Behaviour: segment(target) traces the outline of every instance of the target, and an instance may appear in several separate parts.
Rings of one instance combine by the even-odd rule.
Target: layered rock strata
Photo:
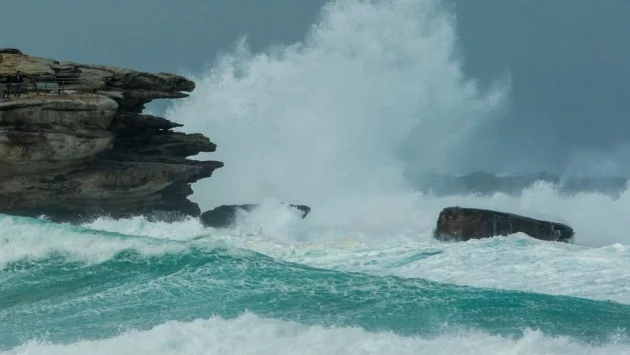
[[[214,170],[223,166],[222,162],[187,159],[201,152],[214,152],[217,146],[203,135],[173,132],[180,125],[160,117],[141,114],[145,104],[155,99],[183,98],[196,87],[192,81],[177,75],[162,73],[144,73],[122,68],[64,62],[25,55],[16,49],[0,49],[0,85],[5,88],[4,80],[7,74],[19,71],[26,77],[21,97],[0,101],[0,213],[33,216],[48,215],[52,220],[75,221],[106,215],[116,218],[159,212],[167,212],[181,215],[200,216],[199,207],[186,198],[192,194],[191,183],[211,176]],[[36,93],[36,82],[45,82],[64,89],[48,93]]]

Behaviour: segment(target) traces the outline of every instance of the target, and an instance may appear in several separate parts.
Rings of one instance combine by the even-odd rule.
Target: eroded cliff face
[[[0,50],[0,85],[4,85],[4,79],[9,72],[21,71],[28,82],[54,78],[58,82],[65,80],[64,91],[38,95],[29,91],[30,84],[23,84],[25,91],[20,98],[0,101],[0,213],[34,216],[46,215],[55,220],[66,221],[79,221],[101,215],[109,215],[116,218],[164,211],[193,216],[200,215],[199,207],[186,198],[192,193],[191,184],[200,179],[210,177],[214,170],[223,166],[222,162],[193,160],[186,158],[202,152],[213,152],[217,147],[204,135],[173,132],[172,129],[181,126],[163,118],[140,114],[145,104],[158,98],[182,98],[195,88],[194,83],[180,76],[162,73],[155,74],[138,72],[122,68],[79,64],[29,56],[15,50]]]

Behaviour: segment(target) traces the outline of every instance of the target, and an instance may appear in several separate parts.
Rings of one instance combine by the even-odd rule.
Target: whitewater
[[[554,184],[537,182],[517,196],[503,194],[438,196],[415,190],[405,171],[452,173],[475,164],[465,153],[478,133],[494,123],[509,106],[510,81],[502,77],[485,89],[464,74],[457,44],[456,17],[438,0],[337,0],[327,4],[303,41],[258,52],[249,51],[245,37],[217,58],[210,58],[206,72],[186,74],[198,84],[191,97],[173,104],[165,113],[168,119],[183,124],[182,131],[203,133],[219,146],[216,152],[197,157],[226,163],[212,177],[195,184],[192,198],[204,211],[222,204],[261,203],[261,208],[241,215],[237,225],[228,229],[205,228],[196,218],[170,223],[138,218],[119,220],[104,218],[79,226],[12,216],[0,215],[0,354],[567,354],[630,354],[630,189],[616,196],[595,192],[560,193]],[[575,244],[546,242],[519,235],[445,244],[431,238],[440,209],[454,205],[495,209],[568,223],[576,230]],[[310,205],[312,212],[304,220],[280,201]]]

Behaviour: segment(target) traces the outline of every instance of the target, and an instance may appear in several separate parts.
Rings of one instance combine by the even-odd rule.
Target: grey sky
[[[618,160],[626,157],[624,145],[629,139],[628,107],[630,47],[630,0],[558,0],[554,1],[510,0],[449,0],[455,4],[462,51],[465,58],[467,73],[487,83],[506,73],[512,77],[511,110],[493,129],[479,136],[477,149],[470,152],[487,159],[479,159],[478,169],[531,171],[563,169],[585,150],[590,152],[590,160],[598,160],[612,152]],[[65,60],[123,66],[148,71],[178,71],[184,69],[199,70],[220,51],[228,49],[239,36],[247,33],[254,50],[279,42],[291,42],[301,39],[308,27],[315,19],[324,0],[97,0],[22,0],[3,2],[0,26],[0,47],[18,47],[29,54]]]
[[[481,78],[488,78],[509,70],[512,77],[512,110],[495,131],[487,133],[495,138],[503,135],[504,139],[492,139],[497,145],[507,147],[496,151],[507,153],[506,160],[517,154],[519,161],[532,169],[549,169],[555,165],[563,166],[568,163],[571,155],[585,156],[577,151],[584,149],[601,153],[600,158],[607,158],[630,139],[629,107],[630,59],[630,21],[630,0],[605,0],[601,1],[579,0],[534,1],[528,0],[459,0],[457,4],[458,25],[468,73]],[[623,166],[616,169],[625,171]]]
[[[124,66],[147,71],[171,71],[183,68],[200,68],[205,62],[214,58],[217,51],[227,49],[240,35],[247,34],[254,50],[275,42],[291,42],[301,39],[305,31],[317,15],[323,0],[183,0],[179,1],[165,0],[26,0],[2,3],[3,19],[0,23],[0,45],[16,46],[33,55],[49,56],[57,59]]]

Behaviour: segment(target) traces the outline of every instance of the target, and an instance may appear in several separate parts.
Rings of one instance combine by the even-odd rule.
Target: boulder
[[[200,217],[201,222],[207,227],[220,228],[226,228],[231,226],[236,222],[238,211],[244,211],[249,212],[260,206],[259,204],[245,204],[241,205],[222,205],[208,211],[202,213]],[[299,205],[289,204],[289,206],[298,210],[301,212],[301,217],[304,218],[308,215],[311,209],[305,205]]]
[[[434,235],[436,239],[443,241],[465,241],[471,239],[479,239],[497,236],[506,236],[518,233],[523,233],[533,238],[548,241],[555,241],[569,243],[573,241],[574,232],[572,228],[564,224],[534,219],[514,214],[482,209],[454,207],[449,207],[442,210],[439,215]]]

